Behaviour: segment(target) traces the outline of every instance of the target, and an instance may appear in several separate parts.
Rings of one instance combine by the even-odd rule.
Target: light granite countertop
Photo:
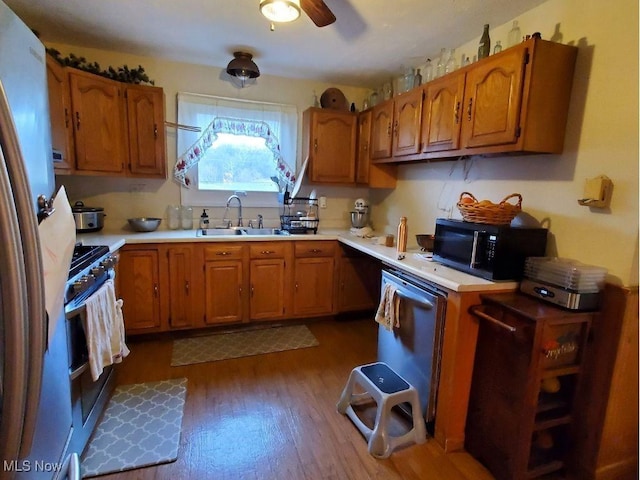
[[[116,231],[103,231],[92,233],[77,234],[77,241],[87,245],[108,245],[111,251],[116,251],[126,244],[167,243],[187,242],[192,243],[208,242],[289,241],[334,240],[380,260],[385,264],[411,274],[417,277],[434,283],[444,288],[457,292],[485,292],[518,289],[518,282],[512,281],[494,282],[464,273],[428,259],[417,249],[407,251],[404,259],[398,261],[395,247],[388,247],[378,244],[378,238],[363,238],[354,236],[347,230],[323,230],[314,235],[262,235],[256,236],[228,235],[196,237],[196,230],[158,230],[153,232],[139,233],[124,230]]]

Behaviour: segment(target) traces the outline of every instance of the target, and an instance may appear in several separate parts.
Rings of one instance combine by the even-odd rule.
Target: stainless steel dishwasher
[[[378,334],[378,361],[384,362],[417,389],[428,430],[433,434],[437,391],[439,378],[442,342],[446,305],[446,293],[434,285],[397,270],[388,268],[382,271],[382,292],[387,284],[393,285],[399,298],[399,326],[388,332],[381,324]],[[410,406],[407,404],[400,407],[406,414],[410,414]]]

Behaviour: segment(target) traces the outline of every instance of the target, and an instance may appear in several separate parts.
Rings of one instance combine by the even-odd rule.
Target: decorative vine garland
[[[111,66],[106,70],[102,70],[98,62],[88,63],[85,57],[77,57],[72,53],[67,57],[63,58],[58,50],[51,48],[47,48],[46,51],[50,55],[61,65],[79,69],[91,73],[124,83],[137,84],[146,84],[155,85],[154,81],[149,79],[142,66],[139,65],[138,68],[129,69],[126,64],[116,70]]]

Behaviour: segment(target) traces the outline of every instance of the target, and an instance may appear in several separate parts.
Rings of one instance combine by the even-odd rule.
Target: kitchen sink
[[[241,234],[250,236],[255,235],[289,235],[290,232],[276,228],[246,228],[241,230]]]
[[[220,228],[198,229],[196,231],[196,237],[234,235],[252,236],[265,235],[289,235],[289,232],[275,228],[261,228],[239,227],[234,227],[232,228]]]
[[[206,229],[196,229],[196,237],[211,236],[234,235],[238,235],[242,234],[241,229],[233,228],[210,228]]]

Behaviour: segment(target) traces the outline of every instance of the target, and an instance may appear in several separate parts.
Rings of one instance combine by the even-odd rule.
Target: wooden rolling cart
[[[542,478],[552,474],[555,479],[564,473],[571,444],[575,399],[581,375],[587,337],[594,312],[575,312],[556,307],[518,293],[482,295],[482,304],[470,308],[480,322],[466,428],[465,449],[488,468],[498,480],[512,480]]]

